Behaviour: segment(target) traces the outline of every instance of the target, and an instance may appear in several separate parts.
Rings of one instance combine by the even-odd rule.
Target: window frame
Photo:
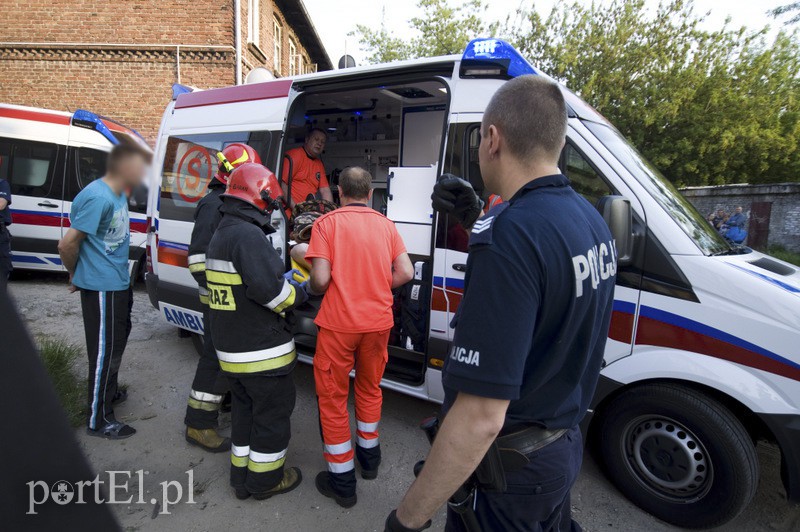
[[[604,175],[584,152],[573,142],[567,137],[565,144],[561,151],[559,158],[559,167],[567,178],[572,182],[568,174],[567,164],[568,156],[567,149],[570,148],[576,152],[581,158],[594,172],[603,183],[608,190],[608,195],[616,195],[620,192],[613,186],[608,178]],[[589,201],[582,193],[576,190],[577,193]],[[600,196],[598,200],[604,196]]]
[[[273,66],[276,73],[280,75],[282,71],[282,55],[283,33],[283,25],[277,17],[273,17]]]
[[[65,146],[57,143],[31,140],[8,137],[0,137],[0,139],[9,143],[10,147],[8,158],[6,165],[7,173],[6,178],[10,186],[12,196],[43,198],[62,201],[64,184],[65,158]],[[29,192],[20,190],[21,185],[14,182],[13,173],[18,155],[18,151],[23,144],[34,148],[43,147],[51,149],[47,174],[42,185],[26,187],[33,189]]]
[[[288,41],[289,43],[289,76],[296,76],[300,74],[298,67],[300,62],[300,57],[297,52],[297,46],[291,36]]]
[[[260,0],[248,0],[248,42],[260,47]]]

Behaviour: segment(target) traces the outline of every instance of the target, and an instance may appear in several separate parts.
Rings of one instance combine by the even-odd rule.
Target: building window
[[[291,38],[289,41],[289,76],[295,76],[302,73],[300,70],[301,57],[297,53],[296,45]]]
[[[256,46],[260,46],[260,0],[248,0],[248,42],[255,44]]]
[[[282,70],[282,42],[283,38],[282,31],[282,26],[276,17],[273,21],[274,27],[274,49],[273,53],[274,57],[274,68],[277,74],[280,75]]]

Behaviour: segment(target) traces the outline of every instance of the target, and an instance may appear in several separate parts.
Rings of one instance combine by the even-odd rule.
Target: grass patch
[[[767,253],[772,256],[779,259],[793,264],[800,267],[800,253],[791,252],[780,246],[773,246],[769,248]]]
[[[72,426],[79,426],[84,423],[87,411],[86,399],[87,387],[86,380],[76,376],[73,368],[76,359],[82,355],[82,350],[77,347],[58,340],[47,338],[40,338],[38,343],[42,360],[54,386],[57,395],[68,416],[69,421]]]

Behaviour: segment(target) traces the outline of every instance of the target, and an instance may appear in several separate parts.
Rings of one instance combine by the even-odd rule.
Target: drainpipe
[[[241,0],[234,0],[234,8],[235,54],[236,65],[235,66],[235,76],[237,85],[242,85],[242,54],[241,31]]]

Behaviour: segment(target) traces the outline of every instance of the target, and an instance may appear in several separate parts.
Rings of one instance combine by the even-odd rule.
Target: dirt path
[[[386,391],[382,435],[385,456],[379,481],[359,481],[359,505],[346,511],[316,493],[312,479],[324,466],[320,448],[312,373],[307,366],[299,366],[295,373],[298,403],[293,416],[293,436],[287,463],[301,467],[305,482],[294,492],[263,502],[235,500],[228,485],[228,454],[212,455],[191,447],[183,440],[183,419],[187,396],[197,359],[190,340],[178,337],[177,330],[163,322],[148,300],[142,286],[134,293],[133,330],[120,372],[120,381],[129,385],[129,400],[117,410],[118,416],[135,427],[139,433],[127,440],[112,442],[87,437],[82,430],[75,431],[95,471],[132,471],[132,483],[138,485],[137,471],[142,471],[144,490],[140,505],[138,489],[119,493],[122,500],[133,494],[133,504],[114,504],[114,511],[126,530],[236,531],[241,530],[308,531],[335,530],[339,532],[383,530],[383,521],[411,483],[413,463],[424,457],[429,446],[416,426],[419,420],[438,409],[435,405]],[[83,347],[84,340],[78,295],[68,294],[63,276],[22,274],[13,279],[10,289],[33,334],[60,338]],[[586,530],[662,531],[675,530],[636,508],[616,491],[603,476],[592,457],[587,457],[572,498],[575,516]],[[800,530],[800,506],[787,506],[779,476],[780,453],[774,446],[759,445],[763,476],[756,499],[743,515],[722,530],[749,531]],[[183,485],[183,502],[168,508],[169,514],[163,514],[164,506],[150,502],[162,498],[161,482],[175,481]],[[187,471],[193,471],[193,504],[187,504]],[[443,529],[443,511],[434,522],[434,529]],[[223,432],[228,433],[230,417],[222,417]],[[86,362],[82,359],[75,370],[85,374]],[[167,494],[174,498],[178,488],[173,484]]]

